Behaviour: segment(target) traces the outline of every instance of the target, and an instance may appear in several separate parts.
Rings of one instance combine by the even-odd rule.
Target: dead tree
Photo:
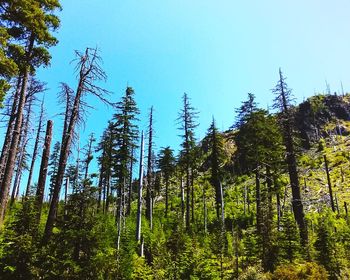
[[[153,107],[151,107],[150,112],[149,118],[148,135],[148,151],[147,172],[147,179],[146,200],[146,217],[149,221],[151,231],[153,227],[152,215],[153,217],[153,185],[152,187],[153,179],[153,159],[152,161],[153,153]]]
[[[42,206],[44,195],[45,186],[47,175],[49,158],[50,154],[50,149],[52,137],[52,133],[53,123],[50,119],[47,123],[46,133],[44,141],[44,145],[41,162],[39,174],[38,183],[36,193],[36,197],[37,217],[37,221],[41,220],[40,219]]]
[[[143,163],[144,143],[144,136],[142,131],[141,142],[140,150],[141,148],[140,156],[140,160],[139,177],[138,196],[137,218],[136,233],[136,241],[139,243],[141,239],[141,229],[142,209],[142,198],[143,178]]]
[[[35,142],[32,156],[31,165],[30,164],[28,179],[26,189],[26,197],[29,195],[30,191],[31,180],[32,178],[34,167],[37,156],[40,139],[40,135],[42,130],[42,126],[44,115],[44,101],[42,101],[41,106],[40,114],[39,116],[39,120]]]
[[[328,165],[328,161],[326,155],[322,156],[324,157],[325,166],[327,178],[329,192],[331,207],[333,212],[335,212],[336,211],[333,198],[333,195],[331,181],[329,171]]]
[[[55,179],[55,183],[53,192],[48,216],[45,229],[44,240],[46,243],[51,235],[55,220],[58,204],[60,192],[71,147],[72,142],[79,117],[82,113],[83,97],[90,94],[96,96],[104,102],[110,104],[103,96],[109,92],[95,85],[95,82],[101,80],[105,80],[106,76],[100,66],[100,57],[98,56],[97,49],[93,49],[87,48],[85,53],[76,52],[77,60],[77,68],[78,84],[74,98],[74,102],[72,108],[69,121],[65,135],[63,135],[62,147],[60,153],[60,157],[57,175]]]

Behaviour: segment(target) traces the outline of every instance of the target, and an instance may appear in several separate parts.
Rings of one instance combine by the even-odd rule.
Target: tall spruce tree
[[[57,29],[59,25],[59,18],[53,14],[60,6],[58,0],[46,1],[38,1],[30,0],[26,1],[16,0],[1,1],[1,25],[6,27],[8,31],[12,36],[14,43],[9,46],[9,53],[18,60],[17,65],[20,65],[19,71],[21,78],[21,89],[18,93],[19,95],[16,116],[11,140],[11,144],[3,143],[9,146],[9,150],[6,164],[4,169],[3,178],[0,187],[0,224],[3,220],[8,199],[9,190],[15,165],[15,161],[23,119],[23,113],[25,102],[29,75],[34,73],[35,69],[42,65],[48,65],[51,57],[47,49],[57,44],[57,40],[50,32]]]
[[[222,192],[223,192],[221,183],[222,179],[222,168],[224,161],[225,154],[224,147],[223,138],[216,126],[214,117],[210,126],[208,130],[207,136],[209,145],[209,159],[211,174],[211,183],[215,190],[216,212],[218,221],[220,218],[220,211],[222,204]]]
[[[179,114],[178,120],[180,124],[179,128],[182,132],[181,136],[183,140],[181,145],[183,149],[181,153],[181,157],[182,167],[186,175],[186,227],[188,231],[190,228],[190,216],[191,186],[191,172],[193,169],[194,159],[195,143],[195,139],[194,130],[198,125],[196,121],[198,114],[195,109],[191,106],[189,97],[185,92],[183,95],[183,107]]]
[[[113,176],[115,180],[117,192],[117,209],[116,222],[118,230],[117,244],[119,249],[123,215],[125,212],[125,199],[127,186],[127,182],[129,182],[129,166],[134,159],[133,154],[133,149],[137,148],[138,131],[138,127],[136,123],[139,119],[137,117],[139,113],[134,97],[134,91],[131,87],[127,87],[124,95],[121,100],[116,104],[117,111],[113,118]],[[132,189],[129,185],[129,191]]]
[[[303,205],[299,182],[295,146],[293,136],[293,123],[291,109],[292,95],[291,91],[288,87],[280,68],[279,70],[279,80],[276,86],[272,91],[275,95],[274,107],[280,111],[279,118],[282,131],[284,144],[286,151],[286,159],[292,192],[292,204],[294,216],[298,225],[302,244],[307,248],[308,242],[308,234]]]
[[[160,170],[163,176],[165,184],[165,216],[169,215],[168,214],[169,198],[169,189],[170,179],[173,174],[175,171],[175,165],[176,161],[173,150],[168,146],[169,147],[162,148],[159,153],[158,156],[158,167]]]

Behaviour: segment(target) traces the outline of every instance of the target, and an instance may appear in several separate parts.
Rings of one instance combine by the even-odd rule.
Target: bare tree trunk
[[[91,134],[89,138],[88,148],[86,161],[85,170],[84,179],[86,180],[88,176],[88,172],[90,163],[92,159],[92,144],[95,140],[93,136],[93,134]]]
[[[28,197],[30,190],[31,181],[35,163],[37,155],[40,138],[41,130],[42,130],[42,126],[44,111],[44,104],[42,101],[40,114],[38,127],[35,142],[32,157],[28,178],[26,190],[26,197]]]
[[[153,178],[152,174],[153,170],[152,165],[153,140],[153,107],[151,107],[149,116],[148,137],[149,142],[148,143],[148,151],[147,172],[147,180],[146,201],[146,217],[149,221],[149,223],[151,231],[152,231],[153,227],[153,219],[152,221],[153,215],[153,205],[152,201],[153,195],[153,189],[152,182]]]
[[[207,231],[207,214],[206,199],[206,194],[204,186],[203,188],[203,216],[204,222],[203,220],[204,224],[204,232],[206,235]]]
[[[191,207],[192,223],[195,223],[195,219],[194,206],[195,201],[194,192],[194,176],[193,171],[192,169],[191,176]]]
[[[117,218],[117,250],[121,249],[120,248],[121,231],[123,214],[123,210],[124,206],[123,203],[123,199],[125,188],[126,178],[124,178],[123,186],[122,187],[120,192],[118,196],[119,196],[119,204]]]
[[[97,211],[99,212],[101,208],[101,204],[103,188],[103,170],[101,169],[103,169],[101,166],[100,171],[98,185],[98,194]]]
[[[189,230],[190,228],[190,202],[191,192],[190,175],[190,171],[189,164],[187,164],[186,173],[186,229]]]
[[[260,233],[261,231],[261,210],[260,212],[261,204],[260,185],[260,177],[258,169],[257,169],[255,173],[256,189],[256,224],[257,232]]]
[[[56,218],[57,210],[61,188],[70,151],[72,141],[74,134],[76,123],[78,119],[78,115],[80,111],[81,99],[85,86],[88,71],[91,71],[91,66],[87,70],[88,65],[86,65],[88,57],[88,50],[86,50],[86,56],[80,57],[81,61],[79,77],[79,81],[71,113],[68,127],[66,132],[63,136],[62,146],[61,147],[59,164],[51,201],[50,208],[47,220],[45,229],[44,240],[47,242],[51,235],[54,224],[55,218]]]
[[[168,213],[168,199],[169,183],[169,178],[166,178],[165,183],[165,217],[167,217]]]
[[[14,124],[14,128],[12,134],[12,139],[10,147],[8,154],[8,158],[4,172],[3,179],[0,186],[0,225],[2,225],[4,220],[5,212],[7,206],[9,189],[10,189],[12,178],[14,170],[16,156],[18,148],[19,143],[20,131],[22,123],[23,117],[23,112],[26,99],[26,94],[28,81],[30,70],[29,62],[32,51],[34,44],[34,35],[32,34],[30,38],[28,43],[28,47],[26,53],[26,60],[29,64],[24,68],[23,75],[23,80],[19,100],[17,111],[16,120]]]
[[[50,153],[50,148],[52,137],[52,133],[53,123],[50,119],[47,123],[46,132],[44,143],[44,147],[41,162],[39,175],[37,188],[36,193],[36,199],[38,214],[37,213],[38,221],[40,220],[42,205],[44,196],[45,185],[47,176],[48,165]]]
[[[111,180],[109,175],[107,176],[106,189],[106,198],[105,209],[105,213],[108,213],[109,209],[110,201],[110,188],[111,190],[110,184],[110,180]]]
[[[224,232],[225,224],[225,219],[224,202],[224,195],[222,185],[220,180],[219,185],[220,192],[221,208],[221,219],[223,230]]]
[[[131,158],[132,158],[130,162],[129,177],[129,187],[128,198],[128,202],[126,214],[129,215],[131,211],[132,191],[133,192],[132,186],[133,166],[134,151],[134,147],[132,146],[131,154]]]
[[[2,178],[7,160],[9,150],[12,138],[13,129],[14,127],[14,123],[16,119],[16,112],[21,89],[21,79],[22,78],[18,77],[16,89],[12,106],[10,116],[7,127],[7,129],[2,149],[0,160],[0,176],[1,180]]]
[[[332,211],[335,212],[335,207],[333,197],[332,187],[329,173],[328,163],[326,155],[324,155],[325,166],[326,170],[328,184],[330,200]]]
[[[181,204],[181,211],[183,219],[185,219],[185,204],[184,191],[184,187],[182,178],[181,176],[180,183],[180,188]]]
[[[138,197],[137,219],[136,232],[136,241],[139,242],[140,242],[141,238],[141,229],[142,209],[142,197],[143,177],[143,163],[144,143],[144,135],[142,131],[141,142],[141,146],[140,161],[139,178]]]

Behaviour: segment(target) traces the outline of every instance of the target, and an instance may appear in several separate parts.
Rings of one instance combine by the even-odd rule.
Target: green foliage
[[[275,280],[297,280],[301,279],[310,280],[326,280],[328,279],[326,270],[321,266],[315,263],[307,262],[308,263],[294,264],[290,264],[282,265],[276,268],[275,272],[268,279]]]

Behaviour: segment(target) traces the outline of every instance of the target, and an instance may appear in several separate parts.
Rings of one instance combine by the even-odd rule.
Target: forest
[[[268,98],[273,100],[273,106],[267,110],[260,107],[253,92],[237,108],[233,108],[232,127],[222,132],[213,117],[204,138],[196,136],[199,114],[188,93],[183,94],[176,122],[182,148],[167,146],[157,149],[154,124],[158,118],[152,105],[148,112],[148,129],[142,132],[138,125],[140,110],[135,99],[136,93],[132,86],[125,87],[118,100],[110,99],[110,91],[100,86],[107,77],[102,64],[101,51],[91,47],[75,52],[75,88],[62,81],[57,97],[57,112],[62,118],[62,134],[53,135],[53,121],[46,117],[47,108],[41,93],[46,90],[45,81],[40,81],[36,75],[37,69],[51,65],[49,49],[59,43],[54,33],[60,26],[59,14],[61,6],[58,0],[0,0],[0,100],[4,129],[0,160],[0,279],[256,279],[350,279],[350,218],[348,212],[350,196],[350,94],[344,91],[316,93],[297,105],[282,69],[276,69],[276,82]],[[113,117],[104,125],[103,135],[91,134],[84,144],[78,137],[90,107],[86,98],[92,97],[114,110]],[[161,137],[179,137],[175,134]]]

